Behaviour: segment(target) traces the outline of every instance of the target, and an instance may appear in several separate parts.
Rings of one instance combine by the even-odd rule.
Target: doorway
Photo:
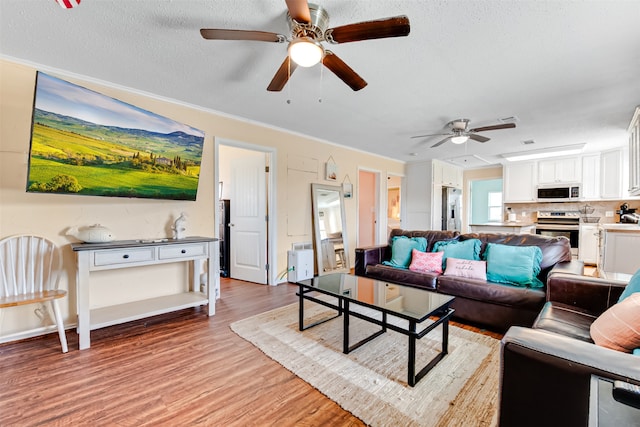
[[[481,224],[489,222],[499,222],[503,220],[502,194],[503,186],[503,179],[483,179],[481,180],[474,180],[470,182],[470,201],[469,199],[470,207],[469,224]]]
[[[403,176],[389,175],[387,177],[387,239],[389,236],[392,229],[402,229],[402,206],[403,202],[402,197],[402,188]]]
[[[217,200],[227,200],[229,215],[227,229],[230,235],[225,237],[229,245],[228,266],[228,277],[256,283],[276,285],[274,269],[268,267],[277,265],[275,246],[275,234],[276,212],[271,212],[273,217],[269,218],[269,207],[274,206],[275,184],[273,173],[269,173],[270,169],[275,170],[275,158],[273,149],[235,141],[216,140],[215,148],[216,154],[216,168],[215,173]],[[216,223],[222,228],[220,210],[216,208]]]
[[[358,224],[357,247],[371,246],[377,244],[379,240],[379,232],[378,228],[379,220],[379,190],[380,173],[366,170],[358,170]]]

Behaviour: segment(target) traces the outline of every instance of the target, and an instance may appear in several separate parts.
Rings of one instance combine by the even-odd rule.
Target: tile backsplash
[[[599,223],[615,223],[619,222],[619,216],[616,212],[623,203],[627,203],[630,208],[637,208],[640,213],[640,200],[610,200],[606,201],[561,202],[551,203],[505,203],[505,220],[508,220],[507,215],[507,208],[511,208],[511,213],[516,213],[517,221],[524,222],[537,222],[537,211],[577,211],[581,208],[587,205],[594,208],[594,212],[588,216],[593,217],[600,217]],[[606,217],[606,211],[611,211],[614,213],[613,217]]]

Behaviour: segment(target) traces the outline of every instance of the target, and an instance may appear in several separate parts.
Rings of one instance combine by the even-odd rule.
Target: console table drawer
[[[136,248],[108,251],[96,251],[94,254],[94,266],[103,266],[117,264],[135,263],[153,261],[154,259],[154,247],[149,247],[147,248]]]
[[[188,258],[196,256],[205,256],[207,253],[207,243],[198,243],[196,244],[184,244],[164,246],[159,247],[159,252],[158,256],[160,260],[164,260],[176,258]]]

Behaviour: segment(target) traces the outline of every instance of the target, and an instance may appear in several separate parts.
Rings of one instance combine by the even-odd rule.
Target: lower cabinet
[[[580,225],[579,238],[579,247],[578,258],[586,264],[597,264],[599,249],[599,229],[597,225],[591,225],[584,224]]]
[[[606,272],[618,273],[633,274],[640,269],[640,258],[638,255],[640,252],[640,232],[621,231],[613,230],[604,230],[603,234],[602,255],[602,264],[598,268]]]

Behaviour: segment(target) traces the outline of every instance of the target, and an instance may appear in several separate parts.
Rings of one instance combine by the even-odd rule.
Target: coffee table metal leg
[[[408,384],[413,387],[416,383],[415,367],[416,339],[416,334],[415,336],[416,328],[416,321],[410,321],[409,326],[409,333],[408,340],[409,338],[408,347]]]
[[[349,310],[349,301],[344,299],[344,304],[343,327],[343,353],[348,354],[350,349],[349,348]]]

